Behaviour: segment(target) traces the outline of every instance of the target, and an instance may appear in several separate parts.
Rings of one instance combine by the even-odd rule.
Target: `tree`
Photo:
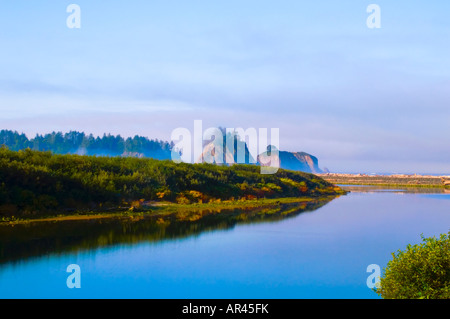
[[[389,261],[383,275],[380,279],[379,287],[374,290],[384,299],[450,299],[450,232],[447,234],[441,234],[439,240],[435,237],[427,238],[422,237],[423,243],[414,245],[408,245],[405,251],[398,250],[397,254],[392,253],[393,259]]]

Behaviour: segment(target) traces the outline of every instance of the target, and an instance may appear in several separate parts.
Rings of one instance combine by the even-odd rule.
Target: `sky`
[[[173,129],[183,127],[193,131],[194,120],[202,120],[204,127],[280,128],[280,150],[307,152],[319,158],[319,166],[333,172],[450,174],[450,7],[450,1],[320,0],[316,1],[192,0],[100,1],[0,0],[0,129],[16,130],[32,137],[37,133],[77,130],[100,135],[107,133],[129,136],[141,135],[170,141]],[[68,28],[66,21],[70,14],[65,10],[72,2],[80,7],[81,28]],[[381,28],[368,28],[366,21],[370,14],[366,8],[374,2],[381,10]]]

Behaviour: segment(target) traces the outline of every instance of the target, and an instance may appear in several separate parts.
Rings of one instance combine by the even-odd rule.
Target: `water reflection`
[[[266,222],[272,222],[295,216],[301,213],[313,211],[332,201],[333,197],[299,203],[281,204],[264,207],[241,209],[227,209],[217,210],[211,209],[181,210],[162,216],[140,216],[100,219],[45,222],[12,225],[0,225],[0,263],[6,263],[22,261],[31,258],[51,254],[59,254],[83,250],[89,250],[116,244],[133,244],[145,241],[158,241],[183,238],[196,235],[208,231],[232,229],[236,224]]]

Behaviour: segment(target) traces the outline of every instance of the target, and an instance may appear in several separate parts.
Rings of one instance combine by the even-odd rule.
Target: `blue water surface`
[[[0,265],[0,298],[293,298],[379,298],[366,284],[368,265],[376,264],[383,268],[391,258],[391,253],[412,244],[421,242],[420,235],[435,236],[449,231],[450,221],[450,203],[448,194],[426,195],[422,194],[389,192],[354,192],[336,199],[317,210],[275,222],[237,225],[231,229],[202,232],[198,235],[180,239],[124,244],[78,252],[53,254]],[[81,269],[81,288],[69,289],[66,284],[67,275],[66,268],[69,264],[78,264]]]

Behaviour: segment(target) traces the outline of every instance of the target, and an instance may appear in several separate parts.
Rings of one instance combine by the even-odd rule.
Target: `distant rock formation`
[[[318,165],[318,160],[316,157],[304,152],[290,152],[280,151],[281,168],[302,171],[317,174],[322,172]]]
[[[203,146],[203,150],[201,156],[197,160],[197,162],[201,162],[217,164],[226,164],[230,165],[239,163],[242,164],[251,164],[256,162],[250,153],[248,148],[245,142],[241,141],[238,137],[234,136],[233,135],[234,145],[231,146],[226,144],[226,137],[223,137],[222,143],[215,143],[214,141],[208,142]],[[219,146],[216,150],[216,144]]]
[[[238,160],[238,151],[245,155],[245,164],[254,163],[258,165],[267,166],[271,165],[274,166],[279,165],[280,168],[316,174],[323,173],[318,164],[318,159],[314,156],[304,152],[296,152],[278,151],[278,157],[271,156],[269,146],[267,151],[258,155],[256,161],[252,157],[245,142],[237,140],[235,140],[234,151],[229,148],[227,153],[225,146],[222,150],[217,150],[213,141],[206,144],[203,149],[202,155],[196,162],[204,162],[218,164],[230,165],[243,162],[242,160]]]
[[[324,172],[319,168],[318,164],[318,160],[316,157],[304,152],[296,152],[278,151],[278,159],[271,159],[279,162],[280,168],[291,170],[300,171],[316,174]],[[268,152],[264,152],[258,156],[258,164],[265,165],[262,163],[268,163],[270,157],[269,148]]]

